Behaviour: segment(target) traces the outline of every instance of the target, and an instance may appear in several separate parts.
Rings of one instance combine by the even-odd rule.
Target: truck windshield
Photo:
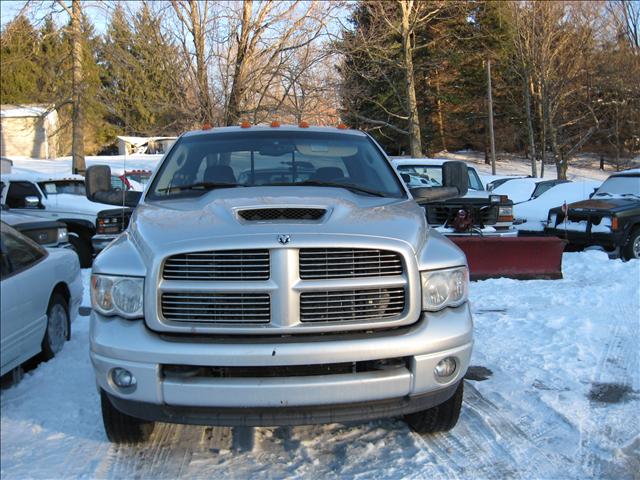
[[[621,196],[626,194],[633,196],[640,197],[640,175],[636,176],[620,176],[608,178],[598,189],[594,196]]]
[[[397,168],[400,173],[409,175],[409,181],[407,185],[412,188],[417,187],[438,187],[442,186],[442,165],[399,165]],[[469,189],[479,191],[484,189],[479,177],[474,169],[468,167]]]
[[[284,186],[305,185],[338,188],[344,187],[357,194],[384,196],[402,198],[405,193],[391,166],[368,137],[325,132],[255,131],[189,136],[180,138],[161,165],[147,197],[153,200],[199,195],[210,189],[267,186]]]
[[[85,183],[81,180],[65,180],[63,181],[54,181],[40,182],[39,185],[43,192],[47,195],[68,194],[84,196],[85,194]]]

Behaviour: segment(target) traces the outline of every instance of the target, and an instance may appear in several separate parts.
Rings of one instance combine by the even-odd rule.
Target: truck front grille
[[[231,323],[253,324],[270,323],[270,296],[266,293],[162,293],[162,313],[165,319],[173,321],[184,322]]]
[[[457,205],[427,205],[427,219],[429,224],[434,225],[442,225],[453,220],[460,209],[467,210],[471,215],[475,224],[488,225],[494,225],[498,219],[498,206],[492,206],[484,208],[461,204]]]
[[[316,248],[312,249],[301,249],[299,253],[299,270],[301,279],[319,279],[342,278],[373,277],[401,275],[403,273],[402,262],[399,254],[391,251],[372,249]]]
[[[50,229],[45,229],[23,230],[22,233],[41,245],[54,244],[58,242],[58,228],[48,228]]]
[[[405,306],[405,292],[403,287],[398,288],[384,288],[360,290],[306,292],[302,293],[300,299],[300,318],[302,322],[332,322],[357,321],[379,319],[386,319],[400,315],[403,311]]]
[[[268,280],[270,275],[270,265],[269,250],[236,250],[199,252],[174,255],[168,258],[165,262],[163,270],[163,278],[169,280],[226,281],[253,281]]]

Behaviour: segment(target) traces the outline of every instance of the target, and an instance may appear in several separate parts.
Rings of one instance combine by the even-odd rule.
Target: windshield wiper
[[[343,188],[358,193],[364,193],[370,195],[382,197],[388,197],[389,195],[385,192],[378,191],[354,184],[337,182],[314,180],[307,180],[299,182],[292,182],[288,183],[284,182],[267,184],[262,186],[317,186],[322,187]]]
[[[196,183],[184,185],[175,185],[165,188],[158,189],[158,191],[164,192],[173,191],[196,190],[200,189],[205,190],[211,190],[219,188],[228,188],[243,187],[246,185],[228,182],[196,182]]]

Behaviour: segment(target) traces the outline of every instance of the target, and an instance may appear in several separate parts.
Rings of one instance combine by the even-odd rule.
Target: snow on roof
[[[0,108],[0,117],[7,118],[40,117],[49,113],[53,110],[51,106],[41,105],[2,105]]]
[[[174,140],[178,137],[164,136],[143,137],[129,136],[117,136],[118,139],[135,146],[141,146],[151,141],[170,140]]]
[[[73,180],[79,180],[84,181],[84,177],[82,175],[74,174],[66,174],[44,173],[28,171],[25,169],[20,169],[23,171],[6,174],[2,174],[2,179],[6,181],[20,181],[43,182],[50,181]]]
[[[391,157],[392,162],[396,165],[419,165],[442,166],[445,162],[452,161],[445,159],[423,158],[392,157]]]

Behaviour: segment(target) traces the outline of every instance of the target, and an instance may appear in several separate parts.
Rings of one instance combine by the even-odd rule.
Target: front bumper
[[[91,356],[98,387],[106,393],[116,408],[137,417],[174,422],[222,425],[276,425],[369,419],[403,414],[432,407],[449,399],[467,371],[472,348],[472,319],[468,304],[422,315],[420,321],[410,327],[383,332],[331,335],[302,335],[298,337],[236,338],[232,336],[171,339],[146,329],[143,322],[103,317],[93,312],[91,322]],[[265,367],[332,364],[399,358],[407,358],[406,367],[344,374],[252,378],[248,377],[217,378],[207,377],[179,378],[163,376],[163,365],[185,365],[225,367]],[[135,388],[125,391],[114,385],[110,377],[111,370],[116,367],[127,368],[138,380]],[[457,369],[446,381],[435,377],[434,368],[439,361],[450,356],[456,359]]]
[[[448,236],[466,236],[489,237],[512,238],[518,236],[518,230],[513,227],[507,228],[501,228],[487,227],[480,229],[473,230],[469,232],[456,232],[453,228],[443,227],[435,227],[442,234]]]
[[[572,245],[582,248],[590,246],[598,246],[608,251],[615,251],[623,244],[625,236],[625,232],[619,231],[609,233],[601,232],[579,231],[565,230],[561,228],[551,228],[547,227],[544,231],[546,235],[553,235],[566,240]]]

